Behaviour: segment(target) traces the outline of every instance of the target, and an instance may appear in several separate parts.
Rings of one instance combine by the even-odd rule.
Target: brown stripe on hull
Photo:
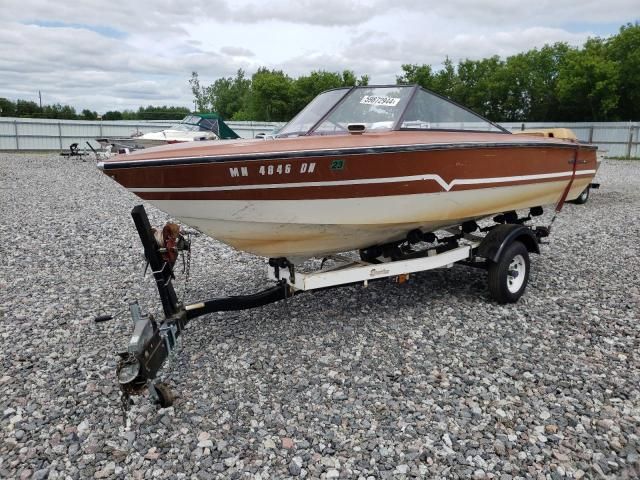
[[[435,180],[426,180],[422,181],[328,186],[310,186],[290,188],[260,189],[261,188],[230,191],[189,191],[167,192],[133,192],[144,200],[290,200],[334,199],[343,198],[359,198],[430,193],[439,193],[447,191]],[[552,178],[504,182],[495,182],[479,184],[455,185],[448,191],[457,191],[542,183],[570,180],[568,176],[564,178]],[[577,177],[585,176],[578,173]]]
[[[109,170],[108,175],[127,188],[189,188],[329,181],[339,181],[430,174],[439,175],[447,184],[456,179],[491,178],[542,174],[571,171],[575,150],[564,148],[517,148],[509,149],[488,148],[475,150],[456,150],[377,154],[373,155],[344,155],[337,157],[300,158],[277,160],[255,160],[239,162],[228,161],[217,163],[148,167],[141,161],[141,167]],[[595,169],[597,164],[594,150],[580,150],[579,155],[580,169]],[[335,160],[343,160],[342,168],[335,168]],[[267,173],[271,166],[273,174],[260,174],[261,168]],[[238,175],[233,177],[232,169],[237,169]],[[246,168],[246,176],[242,176],[242,167]],[[314,164],[313,171],[309,173],[310,163]],[[277,174],[279,165],[283,173]]]

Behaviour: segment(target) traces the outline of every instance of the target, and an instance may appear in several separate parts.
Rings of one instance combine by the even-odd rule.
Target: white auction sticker
[[[360,103],[363,104],[373,105],[388,106],[392,107],[398,104],[401,98],[397,98],[382,96],[373,96],[368,95],[363,97]]]

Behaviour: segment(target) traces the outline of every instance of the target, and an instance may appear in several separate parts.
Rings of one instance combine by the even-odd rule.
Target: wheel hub
[[[512,260],[508,268],[507,285],[509,292],[513,293],[517,293],[523,285],[525,277],[526,268],[526,264],[523,255],[516,255]]]

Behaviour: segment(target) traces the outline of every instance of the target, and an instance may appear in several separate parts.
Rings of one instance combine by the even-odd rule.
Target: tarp
[[[211,130],[212,130],[217,134],[220,139],[236,139],[241,137],[227,125],[219,114],[215,113],[195,113],[192,115],[196,115],[211,121],[212,126]]]

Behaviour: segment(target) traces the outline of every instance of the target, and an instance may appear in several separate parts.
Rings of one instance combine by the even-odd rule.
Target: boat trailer
[[[494,217],[495,224],[481,229],[473,220],[448,231],[451,235],[439,238],[434,234],[415,230],[409,233],[406,240],[361,250],[359,261],[340,255],[330,256],[332,267],[308,273],[296,271],[295,266],[285,258],[269,259],[268,278],[275,281],[275,285],[254,294],[220,297],[185,305],[179,301],[173,286],[174,275],[173,266],[178,250],[190,250],[190,243],[180,236],[180,242],[163,245],[158,238],[158,232],[151,228],[145,209],[139,204],[131,212],[137,230],[162,303],[165,318],[158,322],[151,314],[144,316],[137,302],[130,303],[129,308],[133,322],[133,333],[125,351],[120,353],[116,373],[122,396],[122,406],[125,414],[131,402],[130,396],[141,394],[148,390],[153,400],[163,408],[173,405],[174,397],[167,385],[157,381],[158,372],[169,356],[175,353],[178,339],[191,320],[211,313],[255,308],[286,299],[302,292],[327,289],[345,285],[362,284],[385,278],[392,278],[401,283],[407,280],[411,273],[452,266],[456,263],[489,270],[489,289],[492,297],[500,303],[514,303],[523,293],[529,277],[529,253],[539,253],[539,241],[550,233],[547,227],[531,227],[524,224],[532,218],[542,214],[542,207],[531,208],[528,217],[519,218],[515,212],[508,212]],[[108,314],[94,318],[97,323],[114,318]],[[421,242],[431,243],[429,248],[413,249]]]

